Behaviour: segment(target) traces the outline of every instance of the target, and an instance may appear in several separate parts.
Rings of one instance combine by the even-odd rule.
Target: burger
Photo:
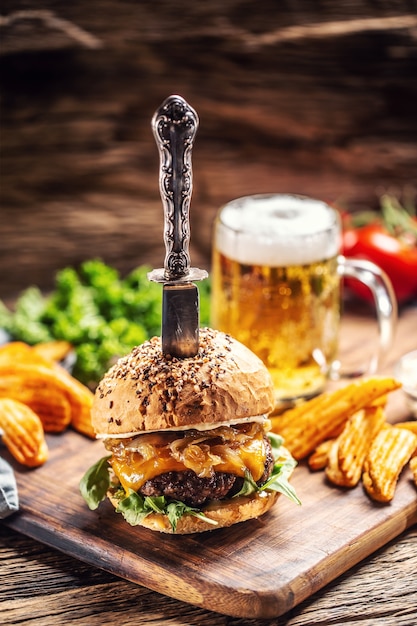
[[[195,357],[179,359],[162,354],[161,339],[156,336],[135,348],[108,371],[96,389],[92,410],[92,424],[98,438],[102,440],[107,454],[87,471],[80,484],[81,493],[91,509],[95,509],[107,497],[129,524],[142,526],[165,533],[187,534],[221,528],[261,516],[271,508],[281,493],[300,503],[288,480],[296,463],[284,446],[280,436],[270,432],[271,425],[268,416],[274,405],[273,385],[268,371],[260,359],[241,343],[224,333],[203,327],[200,331],[199,351]]]

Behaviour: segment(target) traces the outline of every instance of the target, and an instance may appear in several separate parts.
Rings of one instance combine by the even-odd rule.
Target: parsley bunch
[[[94,387],[113,362],[150,337],[160,334],[161,326],[162,286],[148,280],[147,275],[151,268],[145,265],[139,266],[123,279],[116,269],[97,259],[84,261],[78,269],[67,267],[57,272],[53,292],[46,296],[35,286],[28,287],[17,300],[14,311],[10,311],[0,300],[0,326],[15,340],[23,341],[31,345],[52,340],[66,340],[74,346],[76,359],[72,374],[85,384]],[[200,298],[200,317],[202,325],[208,325],[210,281],[203,281],[199,284]]]

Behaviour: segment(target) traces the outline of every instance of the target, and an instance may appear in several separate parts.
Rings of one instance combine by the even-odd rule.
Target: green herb
[[[178,520],[185,514],[189,514],[194,516],[205,522],[215,526],[219,523],[218,522],[208,517],[200,510],[187,506],[183,502],[179,501],[170,501],[166,506],[165,512],[167,515],[171,525],[175,533]]]
[[[150,267],[143,265],[135,269],[123,279],[116,269],[97,259],[84,261],[78,270],[69,266],[57,272],[54,289],[48,296],[44,296],[37,287],[31,286],[20,295],[12,312],[0,300],[0,327],[7,331],[13,339],[24,341],[32,345],[37,343],[56,339],[69,341],[74,347],[76,358],[73,375],[85,384],[94,387],[117,358],[126,354],[135,346],[160,333],[162,298],[162,286],[149,281],[147,277]],[[209,325],[209,311],[210,282],[206,280],[199,283],[200,299],[200,325]]]
[[[97,509],[100,503],[106,496],[106,494],[111,484],[109,471],[108,460],[111,455],[102,458],[89,469],[84,475],[80,482],[80,490],[81,494],[91,510]]]
[[[177,526],[178,520],[185,515],[188,514],[195,516],[213,525],[217,525],[217,522],[205,516],[200,510],[190,507],[179,501],[173,500],[168,501],[164,496],[153,497],[149,496],[144,497],[135,492],[131,492],[130,494],[119,501],[116,511],[121,513],[127,522],[133,526],[140,524],[145,517],[152,513],[167,515],[169,521],[174,532]]]
[[[255,482],[249,471],[246,472],[242,488],[234,497],[250,495],[253,493],[267,490],[280,492],[294,502],[301,505],[301,502],[296,494],[295,490],[288,480],[297,464],[297,462],[292,457],[282,456],[282,451],[283,437],[274,433],[268,433],[275,461],[271,475],[266,482],[259,486]]]
[[[412,244],[416,246],[417,236],[417,222],[415,221],[416,213],[415,207],[406,207],[400,204],[400,203],[396,197],[386,194],[381,197],[381,211],[383,216],[384,224],[391,235],[395,237],[402,237],[405,235],[413,238]]]
[[[122,514],[126,521],[132,526],[139,525],[143,519],[145,517],[155,510],[151,507],[149,507],[149,502],[145,505],[145,499],[139,494],[135,492],[131,492],[128,496],[119,501],[116,511]]]
[[[296,461],[292,459],[285,459],[284,461],[276,462],[271,475],[269,479],[261,486],[260,490],[267,490],[276,491],[281,493],[297,504],[302,505],[294,489],[288,480],[292,473],[296,465]]]
[[[140,524],[145,517],[152,513],[159,513],[167,516],[175,533],[178,521],[184,514],[190,514],[213,525],[217,525],[217,522],[207,517],[198,509],[192,508],[180,501],[168,500],[163,496],[152,497],[148,496],[144,497],[133,491],[127,495],[120,486],[114,495],[118,501],[117,512],[121,513],[127,522],[133,526]],[[97,509],[101,501],[105,499],[107,492],[111,485],[108,461],[111,455],[102,458],[87,470],[80,482],[80,491],[82,496],[91,510]]]

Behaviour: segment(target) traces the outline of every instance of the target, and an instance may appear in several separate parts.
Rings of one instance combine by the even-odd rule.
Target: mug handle
[[[339,254],[338,259],[338,273],[341,278],[352,278],[358,280],[369,288],[372,294],[377,315],[379,340],[375,351],[370,360],[366,371],[345,373],[341,371],[340,361],[335,361],[331,368],[330,377],[333,381],[343,378],[353,378],[364,374],[371,375],[376,372],[384,355],[388,352],[392,344],[396,329],[398,310],[396,297],[390,280],[386,273],[374,263],[364,260],[348,259]]]

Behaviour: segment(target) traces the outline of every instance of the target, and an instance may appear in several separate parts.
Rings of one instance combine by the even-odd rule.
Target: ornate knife
[[[160,156],[160,168],[159,185],[164,211],[164,238],[166,254],[163,268],[154,270],[148,274],[148,279],[163,284],[162,321],[162,349],[164,354],[179,358],[191,357],[197,354],[199,346],[199,295],[197,287],[192,281],[202,280],[208,276],[207,271],[190,267],[189,245],[190,237],[189,209],[192,192],[192,171],[191,156],[194,140],[198,126],[198,117],[195,111],[181,96],[173,95],[166,99],[155,113],[152,120],[152,127]]]

